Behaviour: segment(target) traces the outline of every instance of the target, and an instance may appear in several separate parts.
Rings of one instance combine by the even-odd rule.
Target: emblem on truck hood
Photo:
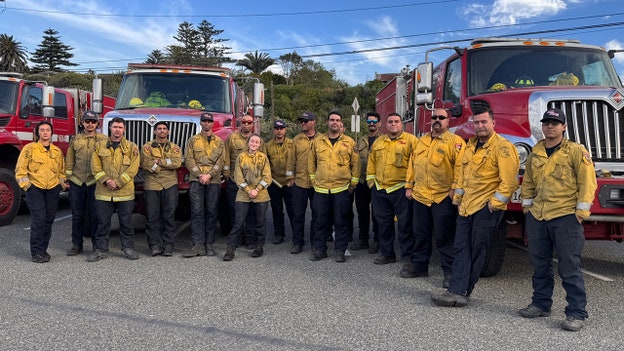
[[[613,92],[609,97],[609,98],[613,103],[614,107],[619,110],[620,109],[624,106],[624,94],[623,89],[617,89],[613,91]]]
[[[151,126],[153,127],[158,121],[158,118],[154,115],[150,115],[147,120],[147,123]]]

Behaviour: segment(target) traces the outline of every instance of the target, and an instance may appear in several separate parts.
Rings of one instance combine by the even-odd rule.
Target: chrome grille
[[[624,123],[620,121],[624,114],[624,110],[617,110],[607,103],[599,100],[562,100],[548,102],[548,108],[558,108],[564,111],[567,117],[567,137],[572,140],[584,145],[587,148],[595,162],[606,161],[624,161],[624,146],[621,139],[624,134]]]
[[[154,138],[153,127],[146,122],[148,121],[138,120],[126,120],[126,131],[125,135],[127,139],[135,143],[140,147]],[[182,122],[168,121],[169,129],[170,131],[169,140],[182,148],[182,152],[184,155],[186,148],[186,143],[190,137],[198,133],[197,125],[189,122]]]

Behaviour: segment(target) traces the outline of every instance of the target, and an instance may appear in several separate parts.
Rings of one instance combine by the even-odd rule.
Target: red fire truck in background
[[[535,143],[543,138],[540,121],[547,108],[559,108],[567,114],[567,138],[585,145],[591,154],[598,176],[598,186],[590,217],[584,224],[586,239],[622,241],[624,236],[624,89],[611,60],[617,51],[606,51],[600,47],[582,44],[574,40],[556,40],[501,38],[474,39],[468,48],[442,47],[428,50],[424,62],[411,72],[407,67],[377,94],[377,111],[384,119],[390,112],[398,112],[405,118],[407,130],[419,136],[430,131],[432,108],[447,108],[450,117],[449,126],[452,131],[466,139],[474,135],[471,108],[478,106],[488,106],[494,111],[497,133],[509,139],[517,148],[521,162],[520,179],[528,155]],[[524,239],[524,217],[521,211],[521,202],[519,190],[514,193],[503,222],[492,238],[482,276],[496,275],[502,266],[507,238]],[[432,52],[446,49],[454,53],[434,68],[427,56]]]
[[[14,173],[16,161],[23,146],[33,141],[33,129],[40,122],[44,120],[50,121],[54,128],[53,143],[66,152],[70,138],[78,132],[81,125],[80,119],[82,112],[92,107],[93,96],[91,92],[73,88],[56,88],[48,86],[45,82],[36,82],[25,80],[21,74],[16,73],[0,72],[0,226],[9,224],[17,214],[21,203],[22,193],[15,179]],[[113,98],[101,96],[99,103],[101,110],[106,111],[112,109],[114,102]]]
[[[230,69],[219,67],[205,67],[130,63],[123,78],[117,98],[117,103],[114,110],[103,115],[102,130],[106,135],[111,118],[122,117],[126,122],[126,138],[140,146],[154,138],[153,127],[158,121],[167,121],[170,132],[169,139],[181,147],[184,154],[188,139],[201,131],[200,116],[203,112],[211,112],[214,117],[214,133],[224,140],[237,129],[244,114],[249,113],[255,117],[255,131],[260,131],[260,118],[263,114],[264,94],[264,86],[257,80],[253,85],[251,102],[242,87],[237,84]],[[181,194],[187,194],[189,187],[189,172],[184,166],[178,170],[178,186]],[[137,192],[136,211],[143,212],[143,205],[141,194],[143,173],[141,171],[135,178]],[[190,206],[187,195],[180,203],[179,207],[188,210]],[[228,209],[224,204],[220,209]]]

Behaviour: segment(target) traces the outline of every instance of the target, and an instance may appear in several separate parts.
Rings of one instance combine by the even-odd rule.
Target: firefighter
[[[356,251],[366,249],[372,254],[376,254],[378,249],[378,229],[377,222],[374,216],[372,217],[373,227],[373,241],[369,244],[371,215],[371,189],[367,186],[366,177],[366,171],[369,153],[374,142],[380,134],[379,129],[380,115],[375,112],[368,112],[366,121],[368,130],[367,136],[360,138],[357,143],[356,147],[360,160],[360,178],[354,193],[356,207],[358,214],[358,220],[359,228],[358,241],[351,245],[351,250]]]
[[[338,112],[330,112],[328,116],[329,129],[327,135],[319,135],[312,143],[308,159],[308,167],[310,180],[315,192],[313,199],[312,207],[316,210],[318,219],[330,219],[328,220],[316,220],[315,233],[313,240],[313,250],[310,260],[317,261],[327,257],[327,237],[323,234],[332,232],[329,225],[333,224],[335,232],[334,250],[336,255],[335,261],[341,263],[346,261],[345,254],[350,238],[348,219],[349,209],[352,205],[350,196],[358,182],[360,170],[359,158],[355,150],[355,142],[352,138],[341,133],[342,117]]]
[[[146,232],[149,246],[152,256],[163,254],[163,256],[172,256],[173,252],[176,227],[175,218],[175,212],[178,202],[178,188],[177,169],[181,166],[182,160],[181,150],[179,146],[168,140],[169,132],[168,123],[161,121],[154,124],[154,131],[155,139],[149,141],[143,145],[141,157],[141,167],[147,171],[144,180],[144,196],[146,212]]]
[[[558,259],[558,271],[565,292],[568,305],[565,309],[566,318],[561,325],[564,330],[577,331],[581,329],[588,314],[586,310],[586,293],[580,259],[584,241],[584,231],[582,221],[588,218],[597,185],[594,167],[590,156],[585,147],[565,138],[566,120],[564,112],[558,109],[550,109],[545,112],[541,121],[544,139],[536,144],[527,160],[522,189],[522,200],[523,210],[526,214],[526,236],[528,243],[528,250],[534,270],[532,278],[533,294],[531,304],[519,311],[520,315],[526,318],[549,316],[551,312],[554,284],[552,260],[554,250]]]
[[[244,227],[248,213],[254,213],[255,222],[255,228],[247,228],[252,231],[254,235],[254,241],[256,246],[250,256],[255,258],[263,256],[263,246],[265,242],[265,234],[266,212],[269,200],[268,186],[272,183],[270,164],[267,156],[259,150],[262,144],[262,140],[258,134],[252,134],[248,140],[248,151],[239,154],[235,164],[234,175],[234,180],[239,189],[236,198],[236,218],[235,223],[227,239],[227,250],[223,257],[223,261],[231,261],[234,257],[240,234],[244,231]]]
[[[405,195],[409,200],[413,200],[413,221],[418,224],[413,226],[415,246],[411,258],[411,264],[400,272],[400,276],[405,278],[424,277],[428,276],[428,267],[433,248],[433,232],[435,231],[435,245],[437,249],[441,267],[444,274],[443,287],[447,288],[451,276],[453,260],[453,245],[457,212],[457,207],[452,204],[454,189],[458,187],[459,175],[458,169],[466,145],[462,138],[448,130],[449,121],[447,111],[443,109],[436,109],[431,118],[431,132],[422,136],[419,140],[410,158],[407,174]]]
[[[64,172],[64,163],[62,151],[52,143],[53,128],[50,122],[42,121],[34,128],[35,141],[24,146],[20,153],[16,164],[15,173],[16,180],[21,188],[26,191],[26,202],[29,208],[31,217],[30,230],[30,251],[33,263],[45,263],[50,261],[50,256],[47,252],[52,232],[52,226],[58,206],[59,193],[66,188],[66,180]]]
[[[409,160],[418,140],[414,135],[404,132],[401,115],[392,112],[386,119],[387,134],[380,136],[373,144],[369,155],[367,167],[367,183],[372,193],[373,215],[378,223],[379,233],[379,254],[374,260],[374,264],[387,264],[396,262],[396,256],[394,248],[395,237],[394,220],[395,215],[398,221],[398,238],[401,258],[408,261],[414,245],[412,230],[412,203],[405,197],[404,190]]]
[[[98,218],[98,225],[94,240],[94,250],[87,260],[91,262],[98,261],[107,257],[111,222],[111,217],[117,209],[122,250],[127,259],[136,260],[139,256],[134,247],[135,241],[134,229],[132,223],[132,215],[134,207],[134,198],[135,194],[134,179],[138,172],[140,157],[138,146],[124,137],[125,127],[125,120],[120,117],[116,117],[111,120],[109,127],[110,134],[108,139],[100,141],[96,144],[92,160],[91,169],[96,181],[95,199]]]
[[[218,216],[218,206],[221,189],[220,184],[225,161],[225,147],[223,141],[213,133],[214,119],[212,113],[206,112],[201,114],[200,118],[201,132],[191,137],[187,143],[185,165],[189,171],[190,188],[189,193],[191,208],[191,216],[192,246],[191,250],[183,254],[184,257],[207,256],[212,256],[216,254],[213,247]]]
[[[513,144],[494,131],[495,122],[493,112],[487,107],[475,107],[473,111],[473,124],[476,134],[468,142],[461,161],[459,187],[455,189],[453,203],[459,205],[454,245],[455,256],[452,269],[452,274],[447,291],[430,297],[437,306],[460,307],[465,306],[478,280],[483,267],[490,238],[501,221],[508,202],[518,186],[519,157]]]
[[[292,187],[287,185],[286,168],[288,156],[293,147],[293,140],[285,136],[287,125],[283,120],[276,120],[273,125],[273,132],[274,138],[265,144],[265,151],[270,163],[272,182],[268,188],[271,204],[274,229],[274,233],[273,244],[280,244],[284,242],[285,235],[284,212],[284,206],[287,212],[292,231],[294,232],[293,224]]]
[[[251,115],[247,114],[242,117],[240,129],[228,136],[225,142],[225,155],[223,171],[223,176],[227,181],[226,196],[228,205],[230,224],[233,227],[235,223],[235,202],[238,192],[238,188],[234,180],[234,175],[231,170],[235,165],[238,155],[247,150],[248,138],[253,132],[253,127],[254,119]],[[246,244],[248,249],[253,249],[255,246],[251,229],[247,229],[241,243]],[[247,226],[253,229],[254,223],[253,212],[247,218]]]
[[[95,207],[95,179],[91,171],[91,161],[96,143],[101,142],[107,139],[103,134],[96,132],[99,122],[98,115],[92,111],[85,111],[82,116],[83,132],[72,138],[69,144],[65,160],[65,171],[69,184],[70,203],[72,212],[72,245],[66,255],[74,256],[83,252],[83,241],[84,236],[91,237],[92,243],[97,226],[97,215]]]
[[[301,128],[301,132],[293,138],[293,147],[288,157],[286,173],[287,179],[287,183],[293,188],[292,192],[293,206],[293,230],[291,254],[298,254],[302,252],[305,242],[305,216],[308,205],[308,203],[312,204],[314,196],[314,189],[309,178],[308,161],[312,141],[321,133],[317,133],[316,126],[316,115],[311,112],[305,112],[298,118],[298,122]],[[309,239],[311,246],[315,235],[316,220],[317,216],[316,209],[311,205],[311,218]]]

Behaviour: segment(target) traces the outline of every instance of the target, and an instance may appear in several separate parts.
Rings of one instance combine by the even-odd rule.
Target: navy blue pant
[[[128,248],[134,249],[134,242],[135,238],[134,229],[132,221],[132,215],[134,207],[134,200],[117,202],[96,200],[96,207],[98,219],[98,225],[94,241],[94,248],[107,253],[109,240],[111,224],[111,218],[115,210],[117,210],[121,243],[122,250]]]
[[[356,209],[358,214],[358,222],[359,230],[358,239],[359,241],[368,243],[370,239],[371,206],[371,190],[366,183],[358,183],[354,192]],[[373,241],[378,243],[378,226],[375,216],[372,217],[373,229]]]
[[[413,221],[418,224],[413,226],[415,245],[414,251],[411,257],[411,261],[415,270],[424,272],[428,271],[431,256],[433,249],[433,234],[435,230],[435,245],[438,251],[441,267],[446,276],[451,274],[454,256],[454,247],[455,225],[457,217],[457,207],[452,204],[451,198],[447,197],[439,204],[433,203],[430,207],[417,201],[413,201]]]
[[[312,217],[310,227],[310,233],[309,238],[310,244],[314,240],[317,214],[316,209],[312,204],[315,193],[314,188],[304,188],[294,185],[292,194],[293,216],[293,236],[292,240],[294,245],[305,245],[305,216],[309,201],[311,207]]]
[[[69,192],[70,196],[70,202],[72,213],[72,246],[83,247],[84,237],[91,237],[92,243],[97,227],[97,215],[95,205],[95,184],[88,186],[86,184],[78,185],[70,182],[70,188]]]
[[[284,185],[281,188],[274,184],[272,184],[267,188],[270,198],[270,203],[272,211],[272,215],[274,228],[274,238],[285,238],[285,231],[284,208],[285,206],[292,232],[294,232],[294,227],[293,222],[294,214],[292,202],[292,188],[288,186]]]
[[[230,218],[230,222],[233,229],[236,219],[236,196],[239,188],[233,180],[229,179],[227,182],[226,193]],[[244,242],[249,245],[255,245],[253,229],[255,226],[255,219],[253,211],[246,216],[246,220],[244,234]]]
[[[257,247],[262,247],[265,243],[266,212],[268,208],[268,201],[260,202],[244,202],[236,201],[236,216],[234,225],[227,239],[228,244],[228,248],[236,248],[240,241],[240,236],[245,229],[245,223],[248,215],[253,213],[255,220],[254,219],[255,227],[246,229],[251,231],[254,236],[253,241]]]
[[[221,189],[219,184],[208,184],[204,185],[194,180],[190,185],[189,194],[191,209],[191,236],[193,244],[207,244],[212,245],[215,240],[215,234],[218,217],[218,206],[220,193]]]
[[[547,221],[538,221],[529,212],[526,217],[526,235],[528,242],[528,250],[534,269],[532,280],[533,290],[532,304],[544,311],[550,311],[553,303],[552,297],[554,286],[554,282],[552,262],[553,253],[556,252],[558,260],[558,272],[562,282],[568,304],[565,309],[566,316],[585,320],[588,316],[586,309],[586,294],[580,258],[585,239],[583,227],[577,220],[575,215],[567,215]]]
[[[174,185],[167,189],[157,190],[144,190],[143,194],[145,202],[146,212],[146,232],[149,248],[173,247],[176,231],[175,212],[178,202],[178,186]]]
[[[58,205],[59,197],[61,186],[59,185],[51,189],[41,189],[31,185],[26,192],[26,201],[30,211],[31,220],[30,227],[30,251],[31,255],[42,254],[47,251],[52,232],[52,225],[54,221]]]
[[[372,194],[373,214],[375,217],[378,225],[379,247],[379,255],[387,257],[396,257],[394,246],[395,238],[394,215],[398,220],[398,238],[401,258],[409,260],[414,247],[414,239],[412,231],[412,201],[405,198],[405,192],[402,188],[387,194],[386,190],[378,190],[374,186],[371,190]]]
[[[353,207],[348,190],[332,194],[327,194],[316,192],[313,199],[312,208],[316,209],[317,217],[315,229],[315,235],[313,239],[313,248],[325,253],[327,250],[327,237],[326,233],[331,233],[331,225],[333,224],[335,234],[334,247],[335,251],[344,254],[351,239],[351,235],[349,231],[349,215],[349,207]]]
[[[471,215],[466,217],[459,215],[457,218],[454,246],[455,257],[452,270],[452,277],[449,283],[448,291],[459,295],[470,296],[480,276],[485,260],[491,236],[502,219],[504,211],[498,211],[490,212],[487,205],[482,209]]]

